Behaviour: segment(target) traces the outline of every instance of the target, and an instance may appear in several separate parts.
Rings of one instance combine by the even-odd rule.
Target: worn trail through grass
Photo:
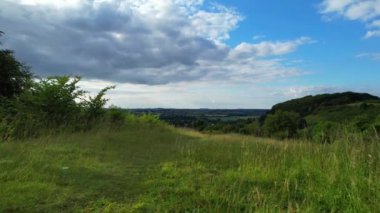
[[[141,212],[228,211],[232,212],[251,211],[348,211],[361,212],[380,210],[380,174],[379,170],[380,150],[379,143],[375,139],[366,141],[358,135],[342,134],[341,140],[334,144],[324,145],[300,141],[280,141],[235,135],[206,135],[191,131],[171,128],[164,125],[148,124],[134,124],[117,131],[104,129],[86,133],[68,134],[40,138],[31,140],[0,143],[0,212]]]

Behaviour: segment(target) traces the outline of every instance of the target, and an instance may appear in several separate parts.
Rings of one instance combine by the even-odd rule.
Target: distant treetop
[[[308,115],[323,107],[342,105],[351,104],[366,101],[379,101],[380,103],[380,98],[366,93],[344,92],[345,93],[325,94],[318,95],[312,96],[307,96],[302,98],[290,100],[273,106],[269,113],[272,114],[279,110],[297,112],[303,117]]]

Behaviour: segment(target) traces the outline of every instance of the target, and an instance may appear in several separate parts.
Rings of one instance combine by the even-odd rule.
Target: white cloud
[[[343,13],[343,12],[346,8],[346,7],[356,1],[354,0],[324,0],[322,3],[323,10],[321,11],[324,13],[329,13],[334,12]]]
[[[229,34],[232,30],[236,28],[238,23],[244,18],[234,10],[220,5],[213,5],[213,12],[203,11],[198,11],[190,16],[191,26],[186,33],[192,34],[206,38],[215,41],[220,42],[226,40],[230,38]],[[219,11],[216,14],[215,11]]]
[[[311,95],[325,94],[340,93],[350,91],[360,93],[367,93],[378,96],[380,95],[379,91],[379,87],[373,87],[366,85],[361,85],[341,86],[343,85],[338,86],[316,85],[310,86],[293,86],[272,88],[275,92],[267,96],[273,97],[277,97],[278,102],[299,98]]]
[[[364,38],[379,37],[380,35],[380,25],[379,21],[380,15],[380,0],[323,0],[321,7],[321,13],[327,15],[335,14],[343,17],[349,20],[361,21],[366,24],[369,28],[373,28],[372,30],[368,30]]]
[[[372,22],[369,26],[375,28],[380,28],[380,20],[376,20]]]
[[[380,61],[380,52],[378,53],[362,53],[357,55],[356,57],[359,58],[366,58],[377,61]]]
[[[245,57],[258,56],[262,57],[269,56],[275,56],[287,54],[295,51],[298,47],[302,45],[307,44],[314,42],[313,40],[307,37],[302,37],[295,40],[289,41],[274,41],[276,42],[269,41],[265,41],[255,44],[249,43],[245,43],[245,42],[240,44],[236,47],[230,53],[234,58],[239,57]]]
[[[304,96],[321,94],[328,93],[333,93],[346,91],[342,88],[335,87],[329,86],[292,86],[290,87],[286,87],[282,88],[277,92],[274,94],[286,100],[304,97]]]
[[[256,35],[251,38],[254,40],[260,40],[265,38],[267,36],[263,35]]]
[[[379,88],[357,87],[329,86],[325,85],[275,86],[272,84],[261,84],[259,85],[248,83],[221,82],[217,84],[211,84],[208,82],[184,82],[180,83],[172,83],[164,85],[140,85],[124,83],[117,85],[116,89],[107,93],[107,98],[110,98],[110,103],[121,107],[130,108],[155,108],[157,107],[168,108],[260,108],[267,109],[277,103],[310,95],[350,91],[361,92],[369,92],[374,95],[378,95]],[[90,91],[94,96],[100,89],[114,83],[98,80],[85,80],[80,83],[81,88]]]
[[[19,4],[34,6],[50,6],[59,8],[66,7],[78,7],[82,2],[83,4],[83,0],[68,0],[60,1],[42,0],[16,0],[14,1],[21,3]]]
[[[380,37],[380,28],[379,30],[369,31],[367,31],[366,36],[365,34],[364,38],[367,39],[374,37]]]
[[[183,82],[181,83],[172,83],[164,85],[139,85],[126,83],[117,85],[116,89],[107,93],[107,98],[109,98],[111,104],[127,108],[154,108],[158,107],[167,108],[256,108],[269,108],[273,105],[279,102],[312,94],[317,94],[323,92],[333,92],[338,90],[332,87],[319,86],[279,87],[272,87],[247,83],[220,82],[219,84],[211,84],[208,82]],[[113,83],[104,81],[94,80],[89,81],[85,80],[80,83],[81,88],[90,91],[93,96],[102,88]]]

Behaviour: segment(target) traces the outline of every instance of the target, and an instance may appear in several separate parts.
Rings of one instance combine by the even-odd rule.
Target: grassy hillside
[[[176,212],[193,211],[230,211],[234,212],[249,211],[333,211],[372,212],[380,209],[380,144],[374,139],[364,141],[359,134],[343,133],[337,143],[324,145],[298,141],[280,141],[235,135],[206,135],[186,130],[181,130],[155,124],[132,124],[119,131],[103,129],[87,133],[68,134],[23,141],[0,143],[0,212],[94,212],[131,212],[172,211]]]

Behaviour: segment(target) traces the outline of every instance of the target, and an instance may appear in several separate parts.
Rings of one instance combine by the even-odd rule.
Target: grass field
[[[206,135],[188,130],[175,129],[164,125],[146,124],[134,124],[117,131],[104,129],[86,133],[66,134],[23,141],[0,143],[0,212],[166,212],[228,212],[255,211],[270,212],[274,211],[305,212],[374,212],[380,210],[380,143],[374,139],[364,139],[358,134],[342,133],[341,139],[335,143],[323,145],[299,141],[279,141],[236,135]]]

